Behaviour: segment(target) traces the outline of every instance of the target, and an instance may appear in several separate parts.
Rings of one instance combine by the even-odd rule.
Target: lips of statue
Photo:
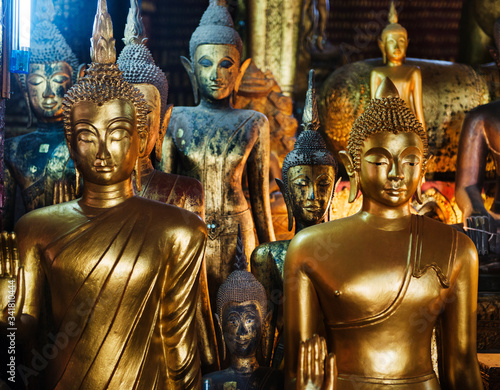
[[[333,167],[326,165],[298,165],[290,168],[287,173],[288,181],[288,188],[291,200],[294,217],[305,226],[311,226],[321,222],[324,218],[330,204],[334,187],[335,173]]]
[[[27,79],[27,87],[29,100],[34,113],[38,120],[42,122],[52,122],[62,120],[63,110],[62,102],[65,94],[72,85],[72,74],[73,70],[69,64],[65,62],[56,62],[45,64],[30,64],[30,72]]]
[[[373,202],[380,205],[392,207],[397,207],[405,205],[410,201],[417,188],[422,173],[423,153],[423,144],[420,138],[414,133],[384,133],[371,134],[365,141],[361,149],[361,165],[359,175],[361,190],[363,194],[364,201]]]
[[[137,128],[135,109],[131,102],[120,99],[115,99],[100,105],[90,101],[82,101],[75,104],[70,113],[70,118],[73,131],[72,152],[76,165],[85,181],[100,185],[112,185],[130,179],[139,153],[139,139]]]
[[[226,345],[232,356],[241,357],[248,357],[255,354],[257,348],[261,337],[262,323],[260,311],[256,303],[251,301],[241,303],[231,302],[225,308],[223,314],[223,331]]]
[[[220,100],[228,97],[233,92],[239,71],[240,61],[240,55],[237,49],[231,45],[209,44],[197,46],[193,62],[195,76],[197,80],[201,98],[209,101]]]

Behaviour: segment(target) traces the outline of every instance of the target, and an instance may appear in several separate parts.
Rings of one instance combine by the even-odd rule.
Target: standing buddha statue
[[[323,222],[327,220],[333,197],[337,172],[337,164],[334,157],[328,150],[321,134],[317,131],[320,125],[318,116],[314,83],[314,71],[311,69],[302,123],[303,129],[296,142],[294,148],[284,159],[282,171],[283,181],[276,179],[285,200],[288,214],[288,229],[291,230],[295,218],[295,234],[303,229]],[[285,257],[291,239],[262,244],[255,249],[251,256],[251,266],[252,272],[260,283],[264,286],[268,300],[274,304],[271,325],[273,330],[277,327],[279,334],[282,330],[282,309],[281,305],[283,290],[283,270]],[[282,348],[277,350],[275,345],[273,365],[279,367],[282,356]],[[265,351],[266,363],[268,363],[272,353],[272,349]],[[268,333],[272,340],[266,344],[272,348],[275,332]]]
[[[5,161],[6,169],[5,176],[6,202],[4,220],[4,229],[13,230],[15,215],[16,186],[20,189],[25,212],[53,204],[53,190],[55,182],[64,179],[65,172],[68,168],[69,179],[74,182],[74,168],[66,166],[69,156],[64,138],[62,101],[65,94],[75,81],[78,71],[78,60],[53,22],[55,10],[51,0],[42,0],[36,10],[35,15],[38,20],[33,29],[31,41],[31,55],[28,75],[21,77],[21,82],[30,107],[30,124],[31,122],[31,110],[37,119],[37,130],[27,134],[7,139],[5,143]]]
[[[362,388],[366,390],[391,389],[420,390],[477,390],[482,388],[476,350],[476,320],[478,263],[476,249],[469,238],[452,227],[426,217],[412,214],[410,203],[414,193],[418,197],[428,159],[427,135],[420,122],[397,94],[395,86],[387,79],[380,85],[382,98],[372,100],[362,115],[356,121],[349,136],[348,151],[340,152],[351,183],[351,198],[355,199],[359,188],[363,195],[362,210],[355,215],[304,229],[294,237],[288,248],[284,270],[285,378],[289,389],[295,388],[296,367],[300,343],[317,334],[320,321],[324,324],[328,351],[335,354],[338,371],[337,390],[350,390]],[[432,368],[431,351],[431,338],[434,326],[440,328],[439,359],[439,383]]]
[[[153,168],[150,156],[155,147],[157,156],[161,157],[161,147],[170,118],[172,106],[167,106],[168,84],[165,74],[156,66],[149,50],[144,44],[147,40],[137,0],[131,0],[131,4],[124,33],[124,39],[125,46],[118,58],[118,65],[123,74],[124,79],[141,91],[145,98],[148,110],[146,128],[148,136],[145,154],[140,160],[141,189],[137,194],[146,198],[177,206],[196,213],[203,219],[205,215],[203,187],[198,180],[184,176],[162,172]],[[200,349],[203,371],[213,371],[219,369],[216,341],[208,293],[206,267],[203,265],[200,277],[200,297],[198,303],[197,319],[198,341],[202,346]]]
[[[16,324],[20,333],[24,324],[38,324],[44,315],[41,308],[44,289],[48,290],[50,311],[46,314],[53,326],[51,333],[57,335],[53,346],[42,346],[42,351],[56,351],[43,370],[45,380],[44,389],[200,389],[201,377],[196,334],[195,317],[199,275],[206,241],[206,227],[197,215],[181,208],[134,196],[132,174],[146,150],[148,135],[146,131],[147,105],[140,91],[124,80],[117,64],[111,20],[105,0],[99,0],[94,24],[91,51],[92,62],[84,77],[69,90],[64,99],[64,130],[71,157],[84,182],[82,198],[36,210],[21,218],[15,228],[19,244],[19,252],[25,275],[26,291],[22,312]],[[27,371],[30,375],[41,369],[35,354]],[[58,336],[64,336],[65,342],[58,342]]]
[[[231,95],[237,90],[249,59],[240,67],[242,41],[233,26],[233,22],[225,5],[218,4],[218,0],[211,1],[190,41],[190,60],[183,57],[181,59],[190,77],[196,100],[200,92],[200,103],[195,107],[174,107],[163,145],[160,170],[186,175],[200,180],[205,190],[205,206],[209,240],[207,244],[206,259],[209,288],[212,306],[215,307],[215,296],[220,285],[230,274],[234,257],[237,228],[239,224],[246,253],[251,253],[256,245],[254,227],[260,243],[274,241],[269,195],[269,156],[270,152],[269,127],[267,119],[263,114],[250,110],[234,109],[231,104]],[[251,208],[248,204],[242,189],[242,175],[246,167]]]
[[[423,110],[422,87],[422,78],[419,66],[405,64],[406,52],[409,42],[406,29],[398,23],[398,16],[395,8],[394,1],[391,1],[389,16],[389,23],[384,29],[378,41],[379,47],[382,53],[383,61],[388,65],[374,68],[371,73],[370,82],[371,97],[373,99],[379,86],[386,77],[389,77],[396,87],[401,97],[422,124],[425,130],[426,125]]]
[[[224,390],[228,387],[243,390],[274,390],[283,389],[283,375],[280,371],[267,367],[260,367],[256,355],[259,348],[266,343],[271,313],[268,309],[267,298],[264,288],[247,269],[247,260],[240,236],[238,234],[235,261],[235,269],[218,289],[216,318],[224,352],[228,350],[230,357],[230,367],[224,370],[212,373],[203,377],[203,383],[210,382],[210,389],[219,390]]]

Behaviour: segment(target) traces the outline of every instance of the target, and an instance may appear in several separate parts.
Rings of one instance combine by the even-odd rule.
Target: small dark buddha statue
[[[26,290],[21,312],[16,323],[18,331],[35,338],[40,334],[64,335],[64,341],[41,345],[42,351],[56,351],[41,370],[36,358],[25,363],[30,377],[40,372],[44,379],[42,389],[155,389],[198,390],[202,385],[195,319],[201,267],[206,240],[206,226],[197,215],[184,209],[134,195],[133,172],[138,160],[144,157],[147,143],[147,104],[141,92],[123,79],[117,64],[111,20],[105,0],[98,0],[91,44],[91,64],[84,76],[69,90],[64,99],[64,130],[71,157],[83,180],[83,195],[79,199],[34,210],[22,217],[16,225],[20,258],[24,271]],[[28,326],[38,327],[46,317],[52,329],[28,333]],[[44,295],[49,304],[43,304]]]
[[[193,212],[203,218],[205,213],[203,188],[200,182],[193,178],[163,172],[153,168],[150,156],[155,147],[157,156],[161,156],[161,147],[170,118],[172,106],[167,106],[168,84],[165,74],[155,64],[149,49],[145,46],[146,38],[137,0],[131,0],[131,5],[128,16],[124,36],[125,47],[118,58],[118,65],[123,74],[124,79],[142,92],[147,103],[148,111],[146,127],[148,135],[146,150],[144,156],[140,159],[138,171],[141,177],[141,188],[137,194],[146,198],[177,206]],[[198,304],[197,320],[198,342],[202,345],[200,349],[203,371],[213,371],[219,369],[216,341],[208,293],[206,270],[204,265],[200,277],[200,288],[201,292]]]
[[[314,71],[310,70],[309,87],[307,93],[302,125],[304,129],[299,136],[292,151],[284,159],[282,171],[283,181],[276,179],[284,197],[288,213],[288,229],[291,230],[295,218],[295,234],[305,228],[328,220],[328,215],[334,192],[337,170],[337,164],[333,155],[329,152],[321,135],[317,130],[320,126],[318,116],[314,83]],[[290,241],[285,240],[262,244],[253,251],[251,258],[251,268],[254,275],[264,286],[268,300],[274,304],[272,323],[273,330],[276,326],[281,333],[282,328],[281,304],[283,289],[283,269],[285,257]],[[282,356],[282,352],[275,351],[275,358],[272,365],[279,366]],[[273,346],[274,332],[270,332],[271,342],[267,344]],[[266,350],[267,364],[272,353]]]
[[[250,110],[234,109],[231,104],[231,96],[237,90],[249,59],[241,66],[242,41],[233,26],[233,22],[223,0],[212,0],[190,40],[190,60],[183,57],[182,61],[191,79],[196,100],[201,102],[195,107],[175,107],[163,144],[160,170],[185,175],[201,180],[205,191],[205,209],[209,240],[207,244],[206,261],[210,296],[213,308],[218,288],[231,272],[235,249],[237,226],[241,227],[242,238],[246,253],[251,253],[256,246],[255,231],[260,244],[274,240],[269,194],[269,163],[270,145],[268,120],[263,114]],[[246,168],[250,200],[250,208],[242,188],[242,176]]]
[[[376,96],[355,122],[349,136],[348,151],[342,151],[341,156],[350,179],[353,200],[360,189],[363,195],[362,209],[356,215],[305,228],[293,238],[288,248],[284,268],[284,309],[285,377],[287,389],[296,389],[299,343],[316,335],[321,324],[324,328],[328,352],[335,354],[338,372],[337,385],[338,390],[377,390],[381,389],[430,390],[479,390],[483,388],[477,360],[476,341],[478,261],[476,249],[469,238],[452,227],[426,217],[411,214],[411,201],[414,194],[418,196],[428,160],[427,135],[421,123],[399,96],[396,88],[387,77],[382,83]],[[433,370],[431,355],[431,340],[434,326],[439,327],[440,338],[438,358],[439,382]]]
[[[37,21],[32,33],[30,65],[28,77],[21,77],[21,83],[24,88],[30,108],[37,120],[37,130],[28,134],[5,140],[5,161],[6,169],[5,176],[6,202],[4,220],[4,228],[10,230],[14,227],[16,187],[20,188],[25,212],[53,204],[53,190],[56,182],[66,178],[74,183],[74,172],[71,161],[68,165],[69,156],[63,132],[63,97],[76,80],[78,69],[78,61],[58,29],[52,22],[55,14],[55,10],[51,0],[41,0],[35,14]]]
[[[230,357],[230,368],[206,375],[202,380],[211,383],[210,389],[223,390],[230,388],[241,390],[270,390],[283,389],[283,376],[281,372],[271,368],[259,366],[256,355],[261,342],[266,342],[266,335],[269,330],[269,322],[272,314],[268,311],[267,298],[264,288],[247,269],[247,260],[241,238],[238,234],[235,261],[235,269],[220,287],[217,296],[217,308],[216,317],[222,341],[224,354],[227,347]]]

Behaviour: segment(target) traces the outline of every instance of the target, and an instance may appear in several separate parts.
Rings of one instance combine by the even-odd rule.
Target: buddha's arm
[[[484,131],[485,122],[483,116],[477,111],[473,111],[466,116],[464,121],[460,137],[457,160],[457,168],[455,194],[457,202],[464,214],[464,221],[468,217],[474,214],[479,215],[488,215],[481,195],[486,167],[486,162],[488,151],[488,146],[485,138]]]
[[[204,190],[202,185],[199,181],[195,179],[191,179],[191,184],[186,195],[186,200],[183,208],[192,212],[196,214],[203,220],[205,220],[205,197]]]
[[[371,99],[374,99],[376,91],[382,80],[380,75],[376,70],[372,70],[370,77],[370,89]]]
[[[422,83],[421,69],[417,66],[412,76],[413,80],[412,100],[413,100],[415,114],[417,118],[422,123],[424,130],[426,129],[425,116],[424,118],[423,106]]]
[[[190,224],[189,231],[183,231],[175,232],[177,242],[169,243],[170,249],[169,263],[163,289],[160,317],[161,334],[166,364],[168,389],[199,389],[201,385],[200,361],[197,344],[197,334],[195,317],[196,313],[200,270],[204,253],[206,238],[206,229],[200,221],[194,225]],[[185,230],[179,227],[178,230]]]
[[[307,273],[308,265],[304,260],[310,261],[314,261],[303,247],[301,248],[302,236],[300,232],[292,241],[287,252],[284,269],[284,324],[285,366],[285,389],[295,389],[296,370],[299,352],[300,342],[306,340],[314,335],[317,331],[317,324],[319,320],[320,307],[315,289],[312,282]]]
[[[476,342],[478,261],[476,249],[472,242],[463,234],[459,234],[456,260],[451,275],[451,285],[450,290],[444,298],[445,305],[441,320],[441,350],[439,363],[440,373],[440,381],[443,389],[452,390],[479,390],[483,388],[477,359]]]
[[[274,229],[273,229],[271,212],[269,190],[269,170],[270,144],[269,125],[266,117],[262,114],[254,113],[257,117],[252,123],[257,135],[257,139],[254,145],[247,161],[247,169],[248,183],[253,217],[259,241],[261,244],[266,242],[275,241]]]

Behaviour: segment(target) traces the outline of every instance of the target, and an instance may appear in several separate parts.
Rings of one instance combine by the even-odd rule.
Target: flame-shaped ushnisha
[[[93,28],[93,34],[91,40],[90,56],[93,63],[106,64],[114,64],[116,61],[115,39],[113,37],[113,29],[111,17],[107,11],[107,4],[106,0],[98,0],[97,10],[94,21]]]
[[[137,0],[130,0],[130,7],[125,28],[123,41],[125,45],[134,44],[144,44],[148,39],[145,34],[145,30],[141,14],[139,5]]]
[[[302,126],[304,130],[318,130],[320,125],[318,112],[317,105],[316,93],[315,88],[315,73],[312,68],[309,73],[309,81],[305,104],[302,121]]]

